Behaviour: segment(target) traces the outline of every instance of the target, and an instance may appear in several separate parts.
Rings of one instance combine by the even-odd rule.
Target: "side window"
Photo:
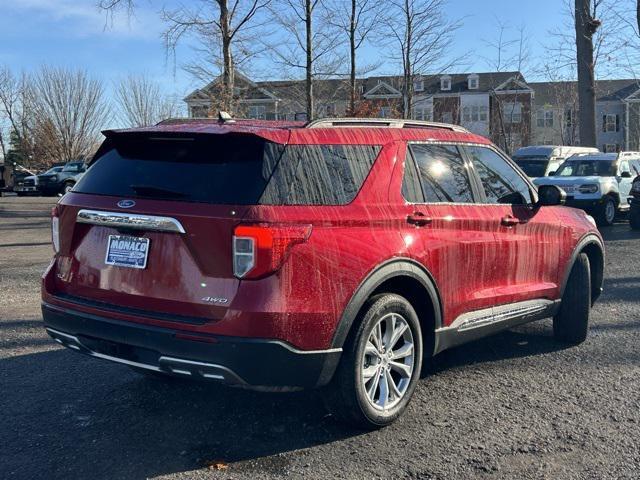
[[[632,175],[635,176],[640,175],[640,160],[633,160],[631,161],[631,165]]]
[[[492,150],[484,147],[466,147],[475,169],[481,181],[488,203],[515,204],[526,204],[531,202],[531,195],[528,184],[508,162]]]
[[[621,173],[626,172],[630,172],[629,162],[627,161],[622,161],[620,165],[619,172]]]
[[[285,205],[345,205],[353,201],[364,182],[381,149],[381,146],[347,145],[288,145],[285,150],[260,200],[260,204]]]
[[[464,161],[457,147],[436,145],[416,144],[409,146],[409,150],[415,161],[424,199],[428,203],[445,203],[449,202],[460,203],[473,203],[474,200],[467,169]]]
[[[402,193],[403,197],[407,202],[414,203],[424,203],[424,198],[414,160],[409,149],[407,147],[404,169],[404,173],[402,187]]]

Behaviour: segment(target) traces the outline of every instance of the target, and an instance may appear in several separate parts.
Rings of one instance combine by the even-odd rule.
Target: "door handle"
[[[504,226],[508,227],[512,227],[522,223],[526,223],[526,222],[519,219],[510,215],[507,215],[501,219],[501,224]]]
[[[407,222],[418,227],[427,225],[432,222],[432,218],[427,216],[420,212],[415,212],[407,216]]]

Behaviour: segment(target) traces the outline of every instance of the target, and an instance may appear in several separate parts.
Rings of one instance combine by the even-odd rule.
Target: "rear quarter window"
[[[354,200],[380,151],[381,146],[343,145],[291,145],[286,148],[272,177],[269,182],[259,203],[274,205],[345,205]]]

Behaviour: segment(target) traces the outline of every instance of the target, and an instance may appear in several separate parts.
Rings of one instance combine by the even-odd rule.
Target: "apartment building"
[[[416,119],[459,124],[473,132],[490,138],[509,153],[524,145],[537,144],[576,145],[580,142],[577,119],[578,106],[576,82],[527,82],[519,71],[414,76],[412,86],[411,116]],[[635,80],[607,80],[597,82],[597,102],[596,107],[598,147],[604,151],[640,150],[640,84]],[[282,120],[307,120],[305,82],[293,80],[254,82],[241,74],[236,74],[234,97],[237,116],[259,119]],[[406,89],[400,76],[373,76],[357,80],[357,101],[354,116],[374,117],[398,117],[402,114]],[[348,114],[350,93],[348,82],[343,79],[327,79],[314,82],[315,111],[313,117],[342,117]],[[190,117],[203,117],[215,114],[219,88],[219,78],[208,85],[193,92],[185,98]]]

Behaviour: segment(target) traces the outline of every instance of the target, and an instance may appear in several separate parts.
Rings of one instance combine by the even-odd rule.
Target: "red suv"
[[[529,321],[553,316],[554,334],[562,341],[578,343],[586,339],[590,307],[600,294],[603,280],[603,242],[591,218],[579,210],[562,207],[564,193],[554,185],[535,188],[513,162],[486,139],[456,126],[408,121],[347,119],[297,123],[242,121],[175,121],[148,128],[110,131],[84,176],[53,210],[52,226],[55,255],[43,278],[42,311],[48,333],[60,344],[88,355],[121,363],[151,374],[215,380],[235,385],[272,390],[327,386],[326,397],[337,413],[361,424],[379,427],[390,423],[404,411],[418,382],[423,360],[448,348]]]

